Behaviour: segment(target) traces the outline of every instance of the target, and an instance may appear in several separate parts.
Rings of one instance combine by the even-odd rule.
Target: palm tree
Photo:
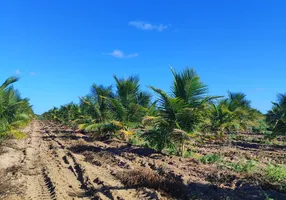
[[[267,116],[266,114],[267,121],[272,129],[273,133],[273,136],[282,135],[286,135],[286,93],[284,94],[278,94],[277,97],[277,102],[272,102],[273,106],[272,105],[272,110],[268,111]]]
[[[230,111],[234,111],[236,109],[240,108],[244,108],[248,109],[251,108],[250,105],[251,102],[250,101],[246,99],[246,94],[239,92],[235,93],[233,92],[229,92],[228,90],[228,100],[227,98],[228,107]]]
[[[12,84],[18,81],[18,78],[14,77],[9,77],[0,87],[0,125],[0,138],[2,138],[8,135],[19,132],[17,130],[17,129],[27,124],[29,121],[33,116],[32,108],[29,104],[29,100],[27,99],[22,99],[19,94],[18,91],[13,89]]]
[[[114,97],[114,95],[112,91],[112,86],[104,87],[106,86],[93,84],[91,88],[91,93],[88,95],[82,98],[80,98],[80,108],[82,115],[80,118],[85,119],[90,122],[93,121],[93,122],[102,123],[110,119],[110,112],[108,106],[108,101]]]
[[[215,103],[211,104],[209,111],[209,115],[208,117],[209,121],[203,126],[204,132],[208,131],[211,133],[215,133],[219,135],[223,135],[227,132],[229,133],[235,131],[245,131],[250,130],[256,126],[260,122],[258,121],[264,118],[262,114],[250,106],[250,101],[246,99],[246,95],[243,93],[238,93],[228,92],[228,97],[219,101],[215,105]]]
[[[152,144],[156,146],[159,151],[166,147],[174,145],[180,147],[179,153],[183,156],[185,142],[189,135],[195,132],[199,126],[203,121],[203,117],[205,114],[206,103],[218,97],[207,96],[207,86],[200,81],[200,78],[193,69],[186,68],[182,73],[177,73],[171,68],[173,74],[174,80],[173,84],[171,88],[172,93],[170,95],[159,89],[149,86],[153,91],[159,95],[158,103],[159,105],[159,118],[155,119],[154,128],[147,133],[147,140]]]
[[[232,125],[234,126],[231,130],[238,131],[252,131],[252,127],[256,126],[259,120],[263,119],[263,115],[259,112],[251,107],[251,101],[250,101],[246,99],[246,94],[242,93],[238,93],[228,92],[227,106],[230,112],[232,112]]]
[[[110,99],[109,103],[109,107],[113,115],[114,119],[115,119],[121,122],[131,122],[136,123],[140,122],[148,110],[151,100],[151,95],[148,93],[140,89],[139,78],[135,76],[131,76],[125,79],[118,79],[115,75],[114,77],[116,84],[116,93],[115,97]]]

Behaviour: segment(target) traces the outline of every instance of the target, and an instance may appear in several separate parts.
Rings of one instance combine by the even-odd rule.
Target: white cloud
[[[162,31],[170,27],[172,25],[166,25],[162,24],[156,25],[146,22],[140,21],[131,21],[127,24],[129,25],[137,28],[143,30],[156,30],[161,32]]]
[[[34,72],[29,72],[29,75],[31,76],[35,76],[38,75]]]
[[[20,70],[16,70],[15,73],[16,75],[20,75],[21,74]]]
[[[134,53],[128,54],[126,55],[123,51],[119,50],[115,50],[112,52],[107,54],[117,58],[133,58],[139,56],[139,55],[138,53]]]
[[[124,56],[124,52],[123,52],[119,50],[114,50],[113,52],[109,54],[109,55],[113,56],[117,58],[123,58]]]

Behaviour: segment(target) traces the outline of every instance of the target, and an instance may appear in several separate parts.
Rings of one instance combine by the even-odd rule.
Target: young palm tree
[[[229,132],[231,128],[234,131],[251,131],[252,127],[254,127],[263,116],[261,113],[256,110],[252,108],[251,109],[250,101],[246,99],[246,94],[242,93],[236,93],[228,92],[227,106],[229,110],[233,115],[231,119],[232,119],[232,127],[229,128]]]
[[[108,102],[107,98],[114,98],[114,95],[112,91],[112,86],[108,86],[106,87],[102,85],[98,85],[94,84],[92,87],[91,92],[92,98],[93,96],[95,106],[97,106],[100,114],[99,121],[102,122],[106,121],[108,118],[109,111],[108,106]]]
[[[159,118],[155,119],[154,128],[147,133],[147,140],[159,150],[161,150],[166,147],[174,145],[179,147],[178,151],[183,155],[185,142],[189,135],[195,132],[200,124],[204,121],[203,117],[205,113],[206,103],[218,97],[212,97],[207,95],[207,86],[201,82],[199,77],[193,69],[186,68],[182,73],[177,73],[171,68],[174,77],[174,81],[171,88],[172,92],[170,96],[163,91],[154,87],[150,87],[153,91],[159,95],[158,104],[159,102]]]
[[[246,99],[246,94],[238,92],[239,93],[229,92],[228,93],[228,97],[227,101],[229,110],[234,111],[235,109],[242,108],[250,109],[251,108],[250,103],[251,103],[250,101]]]
[[[267,121],[272,129],[273,133],[273,136],[282,135],[286,135],[286,94],[278,94],[277,97],[277,102],[272,102],[273,105],[272,110],[268,111],[267,116],[266,114],[267,120]]]
[[[131,76],[125,79],[118,79],[115,75],[114,77],[116,84],[116,94],[114,98],[110,99],[109,103],[109,107],[113,115],[114,119],[124,123],[128,122],[135,123],[141,122],[142,119],[146,113],[150,104],[151,100],[151,96],[149,93],[140,90],[139,78],[135,76]]]
[[[211,104],[209,111],[209,115],[208,117],[209,121],[203,126],[204,132],[209,131],[207,132],[214,133],[220,135],[224,135],[227,131],[228,133],[236,131],[245,131],[250,130],[257,125],[258,121],[262,119],[263,115],[259,112],[250,106],[250,101],[246,99],[246,95],[243,93],[238,93],[228,92],[228,97],[224,99],[219,101],[215,104]]]
[[[27,124],[33,115],[32,109],[30,105],[29,104],[28,99],[22,99],[19,94],[18,91],[13,89],[11,85],[19,80],[15,77],[9,77],[0,87],[0,138],[13,134],[18,132],[17,129]]]

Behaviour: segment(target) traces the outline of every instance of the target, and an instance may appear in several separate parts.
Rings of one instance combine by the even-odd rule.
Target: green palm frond
[[[126,121],[126,110],[120,101],[121,100],[115,99],[109,99],[110,107],[111,110],[113,114],[115,119],[121,121]]]
[[[9,78],[0,86],[0,90],[2,90],[6,88],[10,85],[18,81],[20,79],[17,77],[11,77]]]
[[[18,134],[17,129],[26,125],[30,120],[33,115],[33,113],[31,105],[29,104],[29,100],[25,98],[21,98],[21,97],[18,91],[14,89],[11,85],[19,80],[15,77],[9,77],[0,87],[0,137],[2,138],[5,136],[10,135],[14,135],[14,137],[17,132]]]
[[[278,94],[277,97],[277,102],[272,102],[273,106],[272,105],[272,110],[268,111],[267,116],[266,114],[266,119],[270,126],[271,126],[273,133],[275,136],[280,135],[286,135],[286,94]]]

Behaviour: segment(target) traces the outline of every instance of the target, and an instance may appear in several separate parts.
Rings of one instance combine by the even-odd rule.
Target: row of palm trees
[[[152,101],[151,93],[141,90],[138,77],[134,76],[123,79],[114,76],[115,84],[115,91],[112,86],[93,85],[90,94],[81,98],[79,104],[70,103],[59,108],[55,108],[43,114],[44,119],[55,120],[69,125],[75,129],[80,129],[86,132],[90,132],[94,135],[106,137],[119,136],[125,137],[139,129],[144,131],[143,137],[148,145],[158,150],[162,150],[167,147],[174,147],[180,155],[184,153],[185,143],[188,139],[196,134],[211,134],[217,136],[222,136],[226,133],[245,132],[259,132],[266,131],[266,125],[265,116],[257,110],[252,108],[245,94],[229,92],[227,97],[208,95],[208,87],[201,81],[199,76],[193,69],[187,68],[181,72],[176,72],[171,68],[173,76],[173,82],[170,88],[171,92],[167,93],[160,89],[150,86],[150,88],[157,96],[156,100]],[[285,104],[286,100],[285,95],[280,95],[280,100],[267,115],[267,119],[275,134],[285,131]]]
[[[29,100],[25,98],[21,98],[19,92],[12,87],[12,84],[18,81],[18,78],[14,77],[9,77],[0,87],[0,142],[4,140],[6,138],[10,136],[17,135],[19,132],[19,128],[24,127],[33,117],[33,113],[31,105],[29,104]]]

